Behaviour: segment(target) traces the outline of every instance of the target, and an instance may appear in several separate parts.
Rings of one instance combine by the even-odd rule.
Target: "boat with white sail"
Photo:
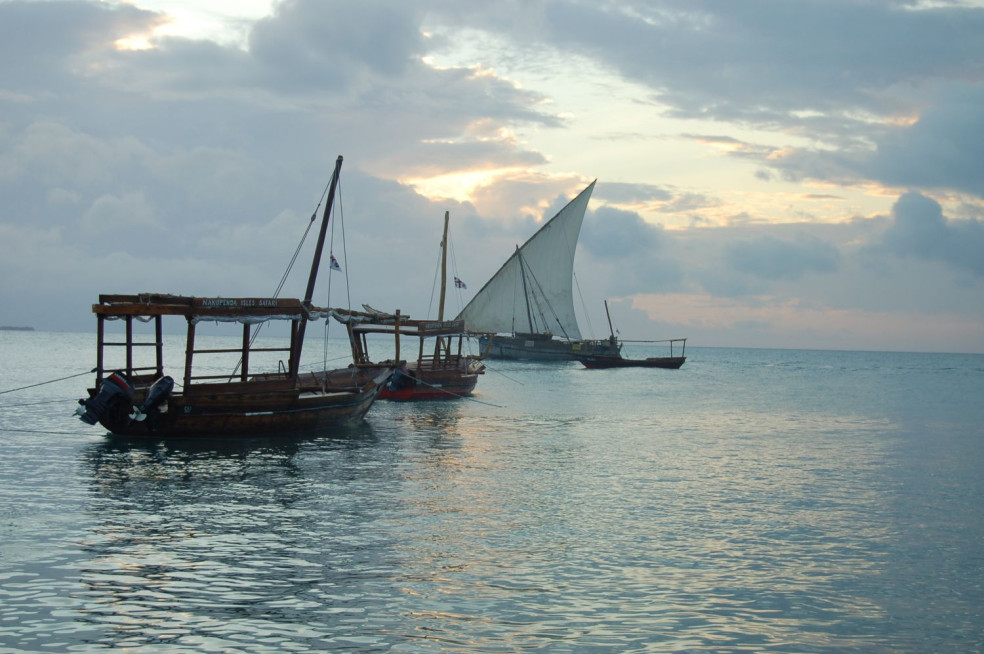
[[[620,345],[612,339],[592,340],[583,338],[575,314],[573,298],[573,268],[575,252],[584,215],[595,185],[593,181],[513,253],[457,316],[470,333],[480,334],[481,350],[491,358],[538,360],[573,360],[584,355],[618,356]]]

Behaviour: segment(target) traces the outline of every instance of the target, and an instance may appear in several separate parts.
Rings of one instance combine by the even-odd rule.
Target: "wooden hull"
[[[377,397],[391,373],[390,369],[382,369],[373,376],[359,380],[362,385],[332,388],[330,384],[325,392],[320,387],[270,389],[268,382],[262,381],[231,384],[201,384],[186,392],[168,396],[166,412],[148,416],[147,420],[137,421],[129,419],[130,402],[122,405],[100,417],[99,423],[114,435],[132,438],[151,438],[155,439],[188,438],[214,439],[280,435],[329,434],[333,429],[352,424],[363,418]],[[134,403],[140,403],[142,388],[133,397]],[[90,389],[90,396],[95,395],[96,389]],[[325,379],[325,374],[311,378]]]
[[[407,373],[398,373],[381,390],[379,399],[384,400],[409,401],[451,399],[471,395],[477,385],[480,374],[484,374],[484,365],[474,360],[459,368],[428,369],[411,366]]]
[[[565,341],[537,335],[521,335],[509,336],[495,335],[490,346],[487,337],[480,338],[480,348],[484,353],[487,349],[489,358],[542,361],[568,361],[575,360],[582,356],[593,356],[597,355],[614,356],[618,355],[618,346],[611,344],[609,340],[593,341]]]
[[[379,399],[384,400],[409,401],[449,399],[471,395],[478,382],[478,375],[465,375],[447,379],[427,379],[417,380],[410,386],[393,388],[389,385],[384,386],[380,392]]]
[[[596,355],[598,356],[582,356],[577,358],[585,367],[591,369],[599,369],[633,367],[638,367],[672,369],[680,369],[687,357],[656,357],[644,359],[627,359],[620,357]]]

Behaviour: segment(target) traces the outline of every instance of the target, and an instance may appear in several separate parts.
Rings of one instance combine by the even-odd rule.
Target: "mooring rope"
[[[78,432],[55,431],[49,430],[40,430],[20,429],[0,427],[0,432],[16,432],[25,433],[48,434],[75,436],[82,435]]]
[[[75,403],[77,402],[77,398],[73,398],[65,397],[66,398],[20,403],[8,403],[6,402],[0,403],[0,409],[15,408],[30,406],[46,405],[66,403],[70,402]]]
[[[77,374],[34,384],[18,388],[0,391],[0,395],[4,394],[28,389],[48,384],[66,380],[81,376],[83,375],[95,373],[98,369],[94,368]]]
[[[494,367],[490,367],[486,364],[486,370],[493,372],[503,377],[508,380],[521,386],[525,386],[525,384],[517,379],[509,376]]]

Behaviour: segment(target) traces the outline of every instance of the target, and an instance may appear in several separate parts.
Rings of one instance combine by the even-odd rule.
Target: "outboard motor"
[[[388,382],[388,387],[391,392],[396,392],[402,389],[414,387],[417,383],[413,371],[408,370],[405,362],[401,362],[401,365],[395,369]]]
[[[134,393],[134,387],[121,372],[114,372],[105,379],[101,385],[97,394],[89,399],[79,399],[80,407],[75,411],[82,421],[93,426],[110,411],[118,411],[121,406],[129,405]]]
[[[174,386],[174,381],[172,377],[168,376],[164,376],[156,381],[148,390],[147,395],[144,401],[141,405],[134,407],[129,417],[133,420],[142,421],[150,417],[152,423],[155,416],[167,411],[167,400]]]

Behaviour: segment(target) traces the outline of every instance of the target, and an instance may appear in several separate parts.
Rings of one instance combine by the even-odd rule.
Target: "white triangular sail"
[[[575,315],[572,288],[574,255],[583,219],[595,182],[593,182],[546,223],[512,255],[456,317],[465,321],[466,330],[475,333],[551,333],[557,336],[577,339],[581,338]]]

